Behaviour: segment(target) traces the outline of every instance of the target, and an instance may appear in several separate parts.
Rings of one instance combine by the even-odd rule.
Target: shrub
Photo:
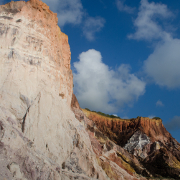
[[[162,118],[159,117],[154,117],[151,119],[156,119],[157,120]]]

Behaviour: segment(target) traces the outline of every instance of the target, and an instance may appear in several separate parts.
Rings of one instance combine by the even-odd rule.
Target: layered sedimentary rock
[[[147,174],[149,173],[138,160],[135,156],[132,155],[112,141],[102,132],[98,129],[93,120],[89,119],[83,112],[80,108],[72,107],[73,110],[77,119],[86,127],[86,131],[88,132],[93,150],[96,155],[96,158],[100,167],[102,167],[102,168],[108,177],[113,180],[146,180],[146,178],[144,178],[142,174]]]
[[[163,125],[161,120],[155,120],[139,117],[135,119],[128,120],[109,118],[98,115],[97,113],[81,109],[77,100],[73,92],[73,81],[72,72],[70,68],[70,62],[71,54],[67,36],[60,29],[57,24],[57,15],[50,11],[48,6],[41,1],[37,0],[31,0],[27,2],[22,1],[16,2],[12,2],[0,7],[0,179],[12,180],[68,180],[72,179],[85,180],[93,180],[97,179],[104,180],[143,180],[155,177],[172,177],[179,180],[180,164],[180,145],[166,130]]]
[[[108,133],[115,133],[113,134],[109,134],[109,136],[112,136],[113,140],[118,144],[122,146],[124,146],[132,135],[139,129],[144,133],[150,138],[152,142],[159,141],[166,142],[170,139],[172,138],[170,134],[164,127],[161,119],[153,119],[141,117],[136,117],[138,118],[123,120],[125,119],[114,118],[110,118],[103,116],[100,115],[94,112],[83,110],[83,111],[87,116],[90,119],[92,119],[100,130],[106,133],[104,128],[105,128],[111,131]]]
[[[41,1],[37,0],[33,0],[26,2],[22,1],[9,3],[0,7],[0,179],[24,179],[40,179],[44,180],[49,179],[53,180],[80,179],[109,179],[98,163],[96,157],[92,149],[89,137],[84,127],[75,117],[71,109],[71,103],[73,88],[73,78],[70,63],[71,54],[67,36],[61,31],[57,24],[57,15],[50,11],[48,6]]]
[[[154,119],[139,117],[135,119],[130,119],[112,118],[100,115],[101,114],[84,109],[82,110],[88,119],[93,121],[93,125],[89,126],[89,130],[94,134],[91,136],[95,137],[92,142],[93,147],[96,153],[101,155],[104,151],[108,156],[109,161],[113,161],[120,167],[126,170],[130,175],[136,173],[145,177],[158,178],[167,178],[180,179],[180,145],[170,134],[164,127],[161,119]],[[118,168],[117,167],[115,172],[116,172]],[[114,153],[112,156],[112,152]]]

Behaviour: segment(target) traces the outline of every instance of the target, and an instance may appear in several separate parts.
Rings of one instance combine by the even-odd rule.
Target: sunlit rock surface
[[[27,2],[21,1],[9,3],[0,7],[0,179],[6,179],[10,180],[15,179],[31,180],[40,179],[44,180],[48,179],[52,180],[85,179],[109,179],[106,174],[100,166],[92,149],[90,140],[84,126],[76,119],[74,114],[71,109],[71,103],[73,88],[73,78],[70,63],[71,54],[67,35],[61,32],[57,24],[57,15],[50,11],[48,6],[41,1],[37,0],[32,0]]]

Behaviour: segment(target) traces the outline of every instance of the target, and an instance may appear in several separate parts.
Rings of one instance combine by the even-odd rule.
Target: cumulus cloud
[[[95,33],[100,31],[104,26],[105,22],[105,19],[101,17],[88,17],[85,22],[84,25],[83,29],[83,33],[88,40],[93,41],[95,38]]]
[[[156,103],[156,106],[163,107],[165,105],[161,102],[163,101],[158,100]]]
[[[130,14],[134,13],[135,9],[135,8],[130,7],[124,4],[125,0],[116,0],[116,4],[119,11],[126,12]]]
[[[138,99],[138,97],[144,94],[145,90],[145,83],[141,80],[137,78],[134,74],[130,74],[130,65],[123,64],[115,71],[110,69],[107,65],[102,62],[102,57],[100,52],[93,49],[91,49],[86,52],[82,52],[79,56],[79,61],[74,63],[74,67],[76,71],[74,74],[74,85],[75,83],[74,89],[75,93],[82,108],[88,107],[93,110],[109,113],[117,112],[118,108],[122,108],[125,105],[132,105],[133,102]]]
[[[154,52],[144,61],[143,65],[143,69],[147,76],[153,80],[157,85],[164,86],[170,89],[180,87],[180,72],[178,67],[180,67],[180,39],[173,38],[171,34],[164,29],[162,25],[165,19],[173,16],[173,13],[169,11],[166,5],[152,2],[150,3],[146,0],[141,0],[141,3],[137,19],[135,19],[134,24],[136,28],[136,33],[129,35],[129,38],[140,40],[145,40],[150,41],[155,40],[156,44],[154,47]]]
[[[174,116],[174,118],[172,118],[169,122],[165,124],[165,127],[169,130],[173,130],[180,129],[180,116]]]
[[[52,11],[57,13],[58,15],[58,23],[60,26],[61,27],[65,25],[66,24],[77,24],[81,23],[83,15],[83,7],[81,1],[82,0],[60,0],[62,1],[56,0],[43,0],[43,2],[44,2],[49,6]]]
[[[50,6],[50,8],[52,11],[57,13],[58,21],[58,23],[61,28],[67,24],[71,24],[76,25],[81,24],[84,36],[89,40],[91,41],[95,39],[95,33],[99,32],[104,26],[105,22],[104,18],[100,17],[90,17],[87,13],[83,13],[86,11],[83,8],[81,1],[82,0],[60,0],[62,1],[56,0],[43,0],[46,4]],[[86,14],[86,18],[85,16]]]
[[[172,38],[164,42],[159,45],[157,45],[154,51],[147,59],[144,63],[144,69],[147,75],[153,79],[155,83],[161,86],[165,86],[170,89],[180,87],[180,73],[179,69],[180,65],[180,50],[179,52],[180,46],[180,39],[174,39]]]
[[[162,38],[168,38],[169,36],[169,34],[163,30],[159,24],[158,23],[157,19],[165,19],[171,17],[172,17],[173,14],[169,11],[166,5],[162,4],[154,3],[155,2],[149,3],[148,0],[141,0],[141,4],[139,10],[138,17],[135,19],[134,24],[135,28],[136,26],[136,31],[135,33],[128,36],[129,38],[133,39],[142,40],[140,39],[150,40]]]

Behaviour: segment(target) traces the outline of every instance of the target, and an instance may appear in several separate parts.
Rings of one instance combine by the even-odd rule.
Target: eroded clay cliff
[[[143,176],[147,178],[159,178],[163,179],[167,178],[180,179],[180,145],[170,134],[165,128],[162,123],[162,119],[154,119],[139,117],[132,119],[110,118],[88,110],[82,109],[84,113],[88,119],[94,122],[89,125],[89,131],[93,132],[91,133],[90,137],[94,137],[92,143],[94,151],[101,156],[105,153],[107,154],[109,160],[114,162],[120,167],[126,170],[130,174],[138,174]]]

